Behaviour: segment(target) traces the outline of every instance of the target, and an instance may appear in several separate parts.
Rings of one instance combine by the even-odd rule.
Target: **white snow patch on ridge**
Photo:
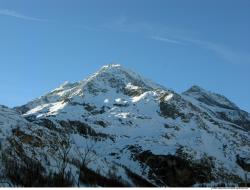
[[[169,101],[173,96],[173,94],[171,94],[167,95],[164,99],[165,101]]]
[[[128,89],[135,90],[139,89],[139,87],[131,84],[132,83],[128,83],[126,87]]]

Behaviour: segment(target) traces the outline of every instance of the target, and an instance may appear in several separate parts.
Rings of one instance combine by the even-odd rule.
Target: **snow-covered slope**
[[[1,105],[0,106],[0,140],[2,144],[4,140],[5,142],[6,137],[10,136],[12,129],[13,129],[19,126],[20,127],[28,125],[28,121],[27,121],[16,111],[5,106]]]
[[[239,108],[233,103],[225,97],[221,95],[207,91],[197,86],[193,86],[185,92],[183,94],[184,98],[188,99],[189,101],[196,102],[196,105],[210,113],[215,117],[219,119],[225,120],[235,124],[244,129],[248,131],[250,130],[250,114],[244,111]]]
[[[132,186],[152,185],[157,186],[195,186],[204,185],[211,186],[223,183],[228,186],[241,184],[245,179],[245,170],[237,162],[238,158],[249,158],[250,147],[249,130],[249,113],[240,110],[237,106],[221,95],[208,92],[195,85],[183,94],[178,94],[160,85],[154,83],[119,65],[108,65],[103,67],[97,72],[86,79],[75,83],[66,82],[58,88],[49,93],[30,102],[23,106],[15,108],[37,128],[46,130],[40,135],[43,146],[35,147],[38,158],[44,148],[47,152],[50,164],[42,163],[49,170],[53,164],[53,157],[58,154],[58,159],[60,159],[58,151],[47,151],[52,150],[52,143],[57,143],[60,147],[60,139],[67,139],[70,145],[69,158],[75,160],[82,160],[78,149],[85,150],[91,146],[94,159],[87,164],[88,168],[108,177],[112,169],[117,178]],[[66,169],[72,172],[74,177],[79,175],[77,164],[70,162]],[[39,136],[40,130],[36,130],[33,134]]]

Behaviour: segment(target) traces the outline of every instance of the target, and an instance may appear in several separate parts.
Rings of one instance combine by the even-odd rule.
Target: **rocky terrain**
[[[51,92],[24,105],[11,109],[0,105],[0,117],[1,173],[0,186],[95,186],[139,186],[143,187],[155,186],[160,187],[215,186],[249,186],[250,156],[250,114],[242,110],[224,96],[207,91],[198,86],[193,86],[181,94],[175,92],[144,78],[120,65],[106,65],[86,79],[75,83],[66,82]]]

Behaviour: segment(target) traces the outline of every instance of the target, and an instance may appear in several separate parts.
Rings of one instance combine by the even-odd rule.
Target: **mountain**
[[[0,127],[1,132],[0,134],[1,144],[4,143],[5,139],[5,138],[9,136],[12,130],[13,129],[17,126],[27,126],[29,122],[25,119],[16,111],[5,106],[1,105],[0,106]]]
[[[211,113],[212,113],[213,116],[218,118],[219,119],[225,120],[241,127],[246,130],[250,131],[250,117],[249,113],[246,112],[237,107],[237,106],[225,97],[224,96],[206,91],[200,87],[196,86],[194,86],[190,88],[190,89],[183,93],[183,95],[185,95],[190,98],[192,98],[188,100],[195,101],[197,101],[200,107]]]
[[[7,115],[15,113],[15,118],[20,118],[23,122],[14,123],[11,132],[7,133],[6,141],[9,145],[2,149],[4,157],[8,162],[3,165],[3,173],[7,182],[12,185],[29,186],[125,186],[186,186],[237,186],[246,184],[246,175],[249,171],[250,149],[249,131],[250,127],[250,114],[242,110],[224,96],[207,91],[195,85],[180,95],[175,92],[151,81],[119,65],[112,64],[103,67],[98,71],[86,79],[75,83],[66,82],[51,92],[13,110],[6,111],[6,117],[12,119]],[[15,155],[15,159],[10,161],[16,166],[14,171],[19,172],[28,170],[33,171],[25,174],[22,180],[17,180],[10,173],[9,159]],[[35,183],[27,179],[41,179]],[[4,123],[4,129],[9,126]]]

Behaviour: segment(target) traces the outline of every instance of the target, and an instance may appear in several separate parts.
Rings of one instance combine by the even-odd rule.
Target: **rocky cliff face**
[[[30,186],[34,185],[57,186],[59,181],[61,185],[84,186],[88,185],[99,186],[217,186],[221,185],[232,186],[237,186],[245,183],[246,167],[242,167],[242,162],[249,167],[248,163],[250,148],[249,130],[250,126],[250,114],[243,111],[223,96],[209,92],[197,86],[193,86],[183,94],[179,94],[160,85],[154,83],[119,65],[107,65],[86,79],[75,83],[65,83],[53,91],[22,106],[1,114],[0,124],[9,130],[3,138],[7,144],[2,150],[3,156],[2,172],[6,183],[13,185]],[[35,183],[23,181],[17,181],[5,166],[11,161],[31,170],[36,169],[33,176],[39,176],[42,180]],[[9,113],[15,113],[21,122],[13,123],[11,131],[6,123],[1,124],[2,120],[8,119],[12,123],[13,119],[9,117]],[[34,165],[30,166],[26,164],[28,159]],[[10,155],[16,159],[9,160]],[[48,180],[49,176],[53,181]],[[19,171],[20,167],[15,169]]]

